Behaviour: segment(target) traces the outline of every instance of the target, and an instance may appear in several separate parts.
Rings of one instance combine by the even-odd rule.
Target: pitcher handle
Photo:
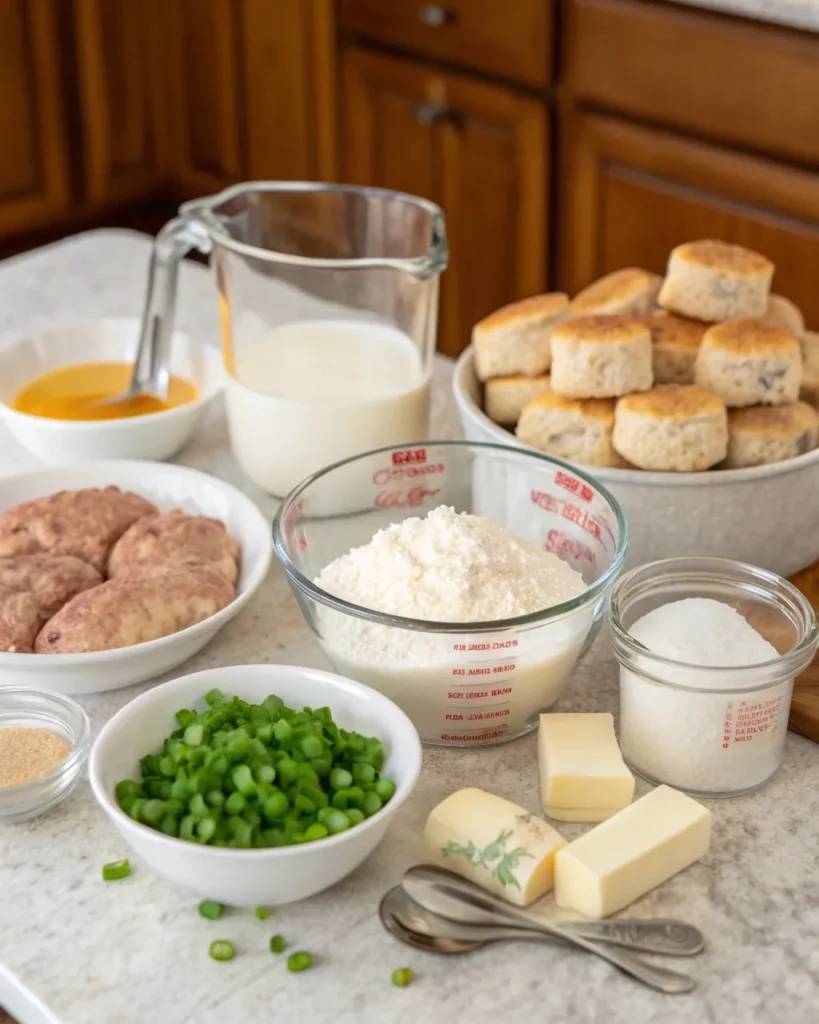
[[[170,352],[176,309],[179,262],[193,248],[204,254],[210,252],[212,243],[205,227],[195,220],[179,217],[167,222],[155,237],[150,261],[146,294],[140,329],[139,341],[131,384],[132,392],[140,390],[150,382],[149,390],[160,397],[166,397],[170,376]]]

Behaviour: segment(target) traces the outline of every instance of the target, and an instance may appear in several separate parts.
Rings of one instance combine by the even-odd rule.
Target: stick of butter
[[[590,918],[602,918],[626,907],[636,899],[704,856],[708,852],[712,816],[708,810],[685,794],[666,786],[659,787],[560,850],[555,861],[555,894],[558,905],[576,910]]]
[[[622,757],[614,732],[613,715],[604,713],[581,714],[540,714],[538,752],[542,804],[547,815],[557,820],[581,822],[597,822],[605,820],[630,803],[633,797],[635,782]]]
[[[429,815],[423,833],[421,860],[447,868],[518,906],[526,906],[553,887],[555,854],[565,845],[565,841],[551,826],[522,807],[477,788],[468,788],[456,792],[437,805]]]

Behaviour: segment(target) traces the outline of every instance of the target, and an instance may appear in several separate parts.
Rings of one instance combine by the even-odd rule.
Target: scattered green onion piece
[[[287,968],[292,972],[301,972],[308,969],[312,965],[313,959],[311,954],[307,952],[301,951],[292,954],[288,957],[287,964]]]
[[[224,908],[222,904],[215,901],[207,900],[200,903],[198,909],[201,916],[209,920],[216,920],[220,918],[223,912]]]
[[[209,953],[212,959],[219,961],[228,961],[233,959],[237,953],[234,944],[227,940],[215,940],[210,944]]]
[[[124,879],[131,874],[131,867],[128,858],[123,860],[112,862],[104,865],[102,871],[102,877],[104,881],[112,881]]]
[[[260,907],[256,907],[255,912],[256,917],[260,920],[266,920],[269,916],[269,911],[264,907],[258,906]]]
[[[271,953],[280,954],[286,949],[286,942],[281,935],[275,935],[271,937],[269,945]]]
[[[392,972],[391,979],[393,985],[397,987],[407,987],[412,981],[414,976],[413,971],[409,968],[405,967],[396,969]]]

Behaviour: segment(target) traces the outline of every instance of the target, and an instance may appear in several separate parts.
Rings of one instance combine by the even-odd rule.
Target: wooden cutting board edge
[[[819,743],[819,655],[809,667],[795,682],[788,728]],[[791,582],[807,597],[819,616],[819,561],[791,578]]]

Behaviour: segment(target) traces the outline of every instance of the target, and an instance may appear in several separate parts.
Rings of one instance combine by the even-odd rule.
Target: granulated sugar
[[[697,687],[697,692],[657,683],[622,666],[620,672],[621,712],[621,747],[624,757],[636,770],[654,780],[696,793],[734,793],[755,787],[769,777],[780,765],[787,725],[792,685],[790,678],[760,690],[744,691],[752,683],[744,673],[722,674],[719,669],[763,664],[778,658],[778,652],[741,615],[727,604],[709,599],[686,599],[659,607],[632,624],[629,634],[655,655],[681,663],[673,666],[654,665],[653,675],[679,687]],[[713,673],[694,670],[691,666],[714,667]],[[708,689],[732,691],[708,693]]]
[[[590,629],[594,608],[583,608],[555,623],[545,623],[512,632],[447,634],[395,628],[323,608],[320,614],[320,638],[336,669],[387,694],[407,712],[424,739],[441,742],[492,740],[518,733],[556,699]],[[427,621],[477,623],[525,615],[566,601],[586,591],[582,576],[554,554],[509,534],[490,520],[441,506],[422,518],[408,518],[377,533],[369,543],[338,558],[325,567],[314,582],[329,592],[368,609]]]

